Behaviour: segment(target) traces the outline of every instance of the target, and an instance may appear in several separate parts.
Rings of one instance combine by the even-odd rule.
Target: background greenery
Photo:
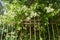
[[[0,15],[0,26],[2,28],[4,27],[5,29],[4,29],[4,33],[7,33],[7,26],[9,28],[9,31],[8,31],[10,33],[12,34],[12,37],[13,37],[12,40],[15,40],[16,36],[18,37],[18,40],[19,40],[19,37],[18,37],[18,32],[17,32],[17,29],[18,31],[21,31],[23,26],[21,25],[21,22],[26,19],[27,21],[30,20],[32,18],[37,16],[40,16],[40,19],[44,21],[44,25],[46,26],[47,25],[49,24],[49,21],[53,18],[53,19],[55,19],[56,21],[60,22],[59,20],[60,20],[59,18],[56,18],[60,11],[60,3],[59,3],[60,1],[59,0],[33,0],[32,2],[31,0],[4,0],[5,4],[6,4],[6,10],[7,10],[7,13],[4,14],[4,15]],[[27,40],[29,38],[29,35],[25,35],[28,36],[28,38],[25,39],[24,40]],[[42,28],[40,30],[42,30],[43,29],[43,27],[40,26],[38,26]],[[46,33],[46,31],[43,30],[43,31],[40,32],[45,32]],[[44,28],[45,30],[48,30],[46,28]],[[14,29],[13,32],[12,29]],[[32,34],[32,37],[33,37],[33,34]],[[7,36],[10,37],[10,35]],[[12,32],[10,32],[11,30]],[[53,40],[52,38],[51,40]],[[9,39],[10,40],[11,38]],[[32,39],[33,40],[34,38]],[[15,34],[17,34],[15,35]],[[43,38],[43,36],[42,37]],[[57,20],[56,19],[57,19]],[[17,32],[17,33],[16,33]],[[38,37],[38,36],[37,36]],[[37,39],[38,40],[38,39]],[[42,39],[41,40],[42,40]],[[47,40],[48,40],[48,39]],[[56,40],[57,40],[57,39]]]

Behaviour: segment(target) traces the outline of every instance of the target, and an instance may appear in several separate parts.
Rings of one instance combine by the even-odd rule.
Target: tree
[[[24,19],[29,20],[34,17],[39,15],[41,18],[40,19],[44,21],[44,25],[48,25],[49,23],[49,18],[53,18],[55,15],[59,14],[60,9],[59,11],[60,7],[60,3],[56,0],[34,0],[33,2],[30,0],[31,1],[27,0],[22,0],[24,1],[20,0],[4,0],[5,4],[6,2],[6,7],[7,13],[0,17],[1,20],[0,21],[1,24],[4,24],[5,26],[5,24],[13,26],[13,29],[15,26],[15,32],[14,30],[15,34],[18,29],[19,33],[22,29],[22,27],[21,23]],[[14,34],[13,36],[15,37]],[[4,5],[3,7],[5,7]],[[42,32],[44,32],[43,30]],[[1,3],[0,2],[0,4],[1,4]],[[31,5],[31,3],[32,3],[32,4]],[[58,4],[58,5],[57,6],[57,4]],[[4,23],[2,23],[2,22],[3,22]],[[40,27],[40,26],[39,25],[39,27]],[[43,29],[43,28],[42,27],[42,29]],[[18,35],[18,34],[17,33],[17,35]]]

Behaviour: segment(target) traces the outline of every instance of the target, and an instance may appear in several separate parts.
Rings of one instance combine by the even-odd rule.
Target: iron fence
[[[23,26],[18,27],[19,30],[14,29],[16,28],[16,25],[8,25],[10,24],[6,25],[8,24],[4,25],[5,24],[2,25],[1,23],[0,28],[0,40],[60,40],[60,24],[55,22],[55,21],[50,20],[52,21],[48,23],[50,24],[45,25],[43,21],[44,20],[40,21],[40,17],[34,17],[36,18],[32,18],[32,19],[28,21],[24,20],[21,24]]]

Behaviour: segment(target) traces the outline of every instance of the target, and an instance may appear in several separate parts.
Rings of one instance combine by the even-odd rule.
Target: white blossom
[[[60,9],[58,9],[58,13],[60,10]]]
[[[48,11],[45,12],[49,13],[54,11],[54,9],[50,7],[46,7],[44,8]]]
[[[24,5],[22,8],[25,10],[28,8]]]
[[[37,16],[38,14],[35,12],[31,12],[30,16],[33,17]]]
[[[32,18],[28,17],[27,16],[26,21],[28,21]]]
[[[26,16],[28,16],[28,13],[25,13]]]

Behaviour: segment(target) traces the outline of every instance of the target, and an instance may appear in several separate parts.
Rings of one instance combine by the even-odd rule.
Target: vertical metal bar
[[[49,38],[49,40],[50,40],[50,35],[49,26],[47,25],[48,32]]]
[[[34,20],[34,36],[35,40],[36,40],[36,31],[35,26],[36,22],[35,24],[35,17]]]
[[[21,34],[20,40],[24,40],[22,38],[22,36]],[[22,31],[21,29],[21,33],[22,35]]]
[[[22,35],[23,28],[22,26],[21,35],[21,40],[23,40]]]
[[[30,40],[31,40],[31,26],[30,28]]]
[[[54,32],[53,23],[50,25],[52,25],[52,29],[53,35],[53,40],[55,40]]]
[[[1,36],[1,40],[3,40],[3,36],[4,24],[2,23],[3,24],[2,27],[3,25]]]
[[[58,28],[57,24],[56,23],[57,34],[57,36],[59,36],[59,32],[57,31],[59,31]],[[58,37],[58,38],[59,38],[60,37]]]
[[[24,34],[25,32],[25,36],[27,32],[26,33],[27,29],[26,26],[27,28],[27,24],[25,24],[25,29],[26,27]],[[27,39],[23,39],[25,40],[28,40],[27,37],[24,37]],[[27,22],[28,21],[24,22],[27,23]]]
[[[10,40],[12,40],[12,28],[11,31],[11,35]]]
[[[11,40],[13,39],[13,34],[14,36],[13,30],[13,26],[15,25],[10,26],[12,27],[11,32]]]
[[[58,40],[60,40],[60,36],[59,33],[60,33],[57,26],[59,24],[60,25],[59,23],[57,24],[56,25],[57,30]],[[60,17],[59,13],[57,16]]]
[[[29,25],[30,29],[30,40],[31,40],[31,19],[30,22],[30,27]]]
[[[39,40],[41,40],[41,36],[40,27],[41,22],[40,24],[40,18],[38,16],[38,18],[39,24],[38,22],[39,28]]]
[[[16,29],[15,30],[15,40],[17,40],[17,35],[18,33]],[[15,29],[16,27],[15,26],[15,22],[14,25]]]
[[[45,33],[44,35],[44,40],[45,40]]]
[[[45,33],[43,31],[44,39],[45,40]],[[44,22],[43,24],[43,28],[44,28]],[[45,29],[43,29],[43,30],[44,30]]]
[[[1,40],[2,40],[3,33],[2,35],[3,31],[2,31],[2,33],[1,33]],[[3,30],[3,29],[2,29]]]
[[[39,40],[41,39],[41,35],[40,28],[40,23],[39,25]]]
[[[8,23],[7,25],[7,31],[6,36],[6,40],[8,40]]]
[[[21,34],[21,40],[23,40],[22,36]],[[22,30],[21,33],[22,34]]]
[[[14,33],[11,34],[12,38],[11,40],[15,38],[13,38],[14,34]],[[12,24],[12,32],[15,32],[13,30],[13,28],[14,24],[13,26]]]
[[[16,31],[15,34],[15,40],[17,40],[17,31],[15,30]]]
[[[12,29],[11,31],[11,35],[10,39],[12,40]]]

